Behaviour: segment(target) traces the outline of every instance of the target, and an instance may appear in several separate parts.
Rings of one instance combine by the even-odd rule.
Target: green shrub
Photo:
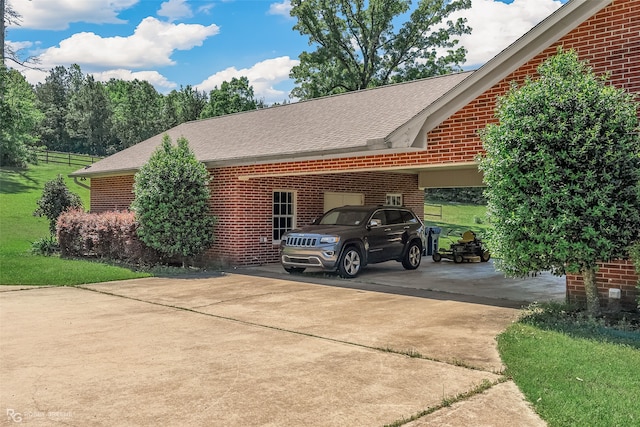
[[[35,216],[45,216],[49,221],[49,229],[52,236],[56,234],[56,224],[59,216],[64,212],[70,209],[75,209],[82,208],[82,204],[80,196],[70,191],[67,187],[61,175],[58,175],[58,177],[45,183],[42,196],[37,202],[38,207],[34,213]]]
[[[170,138],[165,134],[162,144],[135,176],[133,208],[140,226],[138,233],[142,241],[168,258],[179,259],[184,265],[188,259],[201,254],[213,244],[213,231],[214,219],[209,212],[210,193],[208,186],[210,179],[206,167],[196,159],[185,138],[179,138],[176,146],[172,145]]]
[[[41,238],[33,242],[32,241],[31,252],[37,255],[51,256],[59,251],[59,246],[57,240],[52,236],[48,236],[50,237]]]

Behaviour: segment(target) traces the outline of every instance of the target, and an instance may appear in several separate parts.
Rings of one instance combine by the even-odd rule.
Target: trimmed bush
[[[59,217],[57,225],[57,236],[60,247],[61,255],[67,257],[92,257],[131,262],[154,263],[160,260],[157,252],[147,246],[138,238],[137,231],[139,225],[136,220],[133,212],[120,212],[86,213],[81,210],[72,210],[64,213]]]
[[[61,175],[58,175],[58,177],[45,183],[42,196],[37,202],[38,207],[34,213],[35,216],[45,216],[49,221],[49,227],[51,235],[56,234],[56,224],[60,215],[67,210],[79,208],[82,208],[82,203],[79,195],[70,191],[66,185]]]

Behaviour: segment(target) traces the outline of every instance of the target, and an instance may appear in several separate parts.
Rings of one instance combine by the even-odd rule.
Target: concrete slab
[[[515,425],[519,427],[543,427],[547,425],[532,409],[516,385],[511,380],[491,388],[480,394],[474,396],[467,400],[457,402],[448,407],[444,408],[410,423],[405,424],[405,427],[456,427],[463,426],[486,427],[511,427]],[[488,413],[492,413],[494,417],[487,418]],[[513,423],[514,418],[518,420],[517,424]]]
[[[332,340],[357,343],[364,346],[410,353],[418,353],[426,357],[449,363],[466,365],[495,372],[501,371],[503,366],[495,345],[495,337],[511,322],[515,320],[519,312],[515,309],[487,305],[402,296],[393,294],[302,283],[285,280],[230,274],[215,280],[196,279],[186,282],[173,279],[139,279],[121,283],[90,285],[86,287],[104,292],[111,292],[131,298],[192,309],[204,313],[270,327],[328,338]]]
[[[250,425],[384,425],[439,406],[443,398],[470,391],[485,380],[495,385],[501,377],[493,372],[499,364],[492,337],[512,320],[517,311],[504,307],[420,298],[239,275],[197,279],[147,279],[92,285],[87,288],[44,288],[0,293],[0,422],[13,425],[16,416],[35,425],[150,425],[164,424],[245,426]],[[413,358],[375,348],[415,350],[432,359]],[[450,363],[456,354],[481,369],[470,369]],[[521,425],[520,416],[513,415],[511,425]],[[463,353],[481,353],[479,360]],[[486,413],[483,419],[491,420],[494,414]]]
[[[250,267],[238,270],[247,274],[263,275],[270,277],[322,283],[321,281],[338,286],[352,287],[363,286],[378,290],[424,296],[424,291],[439,292],[445,294],[449,294],[449,298],[458,300],[477,301],[474,297],[495,300],[494,304],[509,306],[525,306],[533,302],[552,301],[564,301],[566,296],[565,276],[555,276],[545,271],[537,276],[517,279],[507,278],[500,272],[496,270],[492,260],[486,263],[465,263],[457,264],[449,261],[433,262],[430,257],[425,257],[417,270],[409,271],[405,270],[400,263],[394,261],[369,265],[354,279],[344,280],[333,274],[311,269],[300,275],[292,276],[285,272],[278,263]]]

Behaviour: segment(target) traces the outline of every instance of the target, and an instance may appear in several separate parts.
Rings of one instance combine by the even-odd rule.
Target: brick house
[[[553,14],[476,71],[460,73],[182,124],[166,132],[174,141],[181,136],[186,137],[199,160],[205,163],[211,174],[211,211],[219,219],[215,228],[216,244],[206,255],[237,265],[244,265],[277,261],[279,237],[286,229],[306,224],[330,207],[350,203],[378,204],[401,203],[423,213],[423,188],[482,186],[482,177],[477,167],[476,156],[483,151],[477,132],[494,120],[496,97],[505,93],[512,81],[521,83],[527,75],[535,75],[537,65],[556,53],[557,46],[575,50],[581,59],[588,60],[597,74],[609,73],[612,85],[640,94],[640,0],[571,0]],[[163,134],[151,138],[71,175],[91,179],[91,209],[95,212],[127,209],[132,201],[133,176],[161,142]],[[622,289],[623,302],[634,300],[636,278],[630,261],[607,263],[598,274],[600,290],[605,297],[610,287]],[[585,293],[580,276],[567,276],[568,299],[581,299]]]

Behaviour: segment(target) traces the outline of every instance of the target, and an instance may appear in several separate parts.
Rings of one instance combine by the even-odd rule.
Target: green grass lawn
[[[440,248],[448,249],[451,243],[457,241],[466,230],[470,230],[476,233],[480,239],[490,227],[487,223],[486,212],[486,206],[482,205],[462,204],[446,202],[434,202],[434,203],[425,204],[425,225],[429,227],[437,227],[441,228],[441,234],[438,242]]]
[[[31,243],[49,235],[47,219],[32,216],[37,206],[36,202],[41,196],[45,182],[55,178],[58,174],[62,174],[69,189],[81,196],[85,208],[89,208],[89,190],[75,183],[66,175],[80,168],[76,166],[67,166],[56,164],[42,164],[25,169],[0,168],[0,285],[72,285],[149,276],[148,273],[135,272],[128,269],[91,261],[62,259],[56,256],[48,257],[30,254]]]
[[[498,339],[500,354],[507,368],[506,374],[512,378],[539,414],[551,427],[558,426],[640,426],[640,406],[637,401],[640,390],[640,352],[637,347],[594,339],[576,337],[563,332],[545,329],[532,325],[517,323],[507,329]]]

